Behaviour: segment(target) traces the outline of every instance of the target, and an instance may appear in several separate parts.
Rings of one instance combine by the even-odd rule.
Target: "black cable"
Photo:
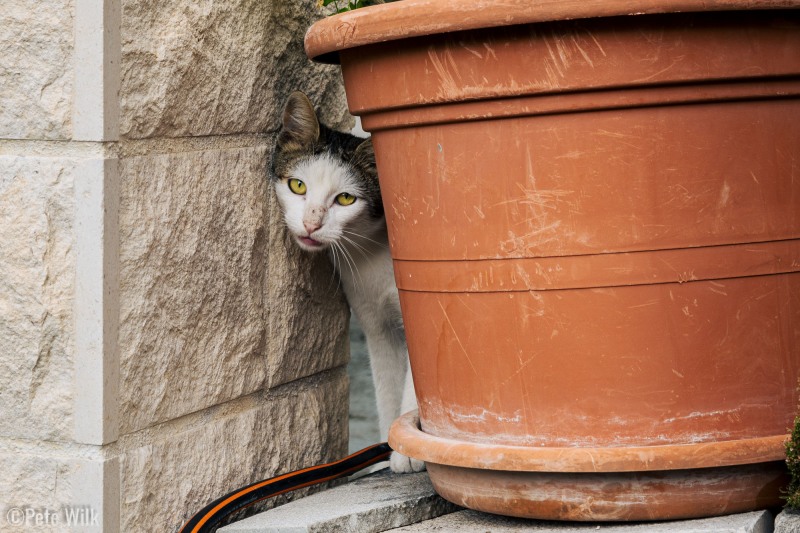
[[[388,458],[392,450],[388,444],[384,442],[365,448],[337,461],[307,468],[270,478],[238,489],[210,503],[197,513],[180,529],[178,533],[212,533],[227,516],[267,498],[305,487],[314,485],[349,475]]]

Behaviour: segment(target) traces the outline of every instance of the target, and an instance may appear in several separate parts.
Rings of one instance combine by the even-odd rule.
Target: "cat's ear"
[[[282,125],[277,142],[282,149],[302,149],[311,147],[320,137],[320,126],[313,105],[306,95],[296,90],[289,97],[285,105],[282,118]]]
[[[371,139],[366,139],[356,148],[352,159],[352,163],[370,176],[377,177],[377,171],[375,155]]]

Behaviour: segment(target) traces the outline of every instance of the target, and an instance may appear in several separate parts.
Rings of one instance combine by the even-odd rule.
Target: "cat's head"
[[[312,104],[304,94],[295,91],[288,99],[282,117],[282,123],[272,160],[272,174],[278,199],[282,207],[286,224],[293,238],[303,250],[320,251],[349,240],[370,239],[385,227],[384,213],[381,201],[374,154],[371,141],[332,130],[319,122]]]

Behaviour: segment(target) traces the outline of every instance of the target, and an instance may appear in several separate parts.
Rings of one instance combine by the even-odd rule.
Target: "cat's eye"
[[[303,195],[307,192],[307,187],[305,183],[299,179],[291,178],[288,182],[289,187],[292,192],[299,195]]]
[[[338,195],[335,200],[339,205],[346,206],[353,204],[356,200],[356,197],[350,194],[345,192]]]

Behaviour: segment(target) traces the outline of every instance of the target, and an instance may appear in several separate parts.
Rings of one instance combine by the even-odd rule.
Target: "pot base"
[[[636,521],[685,519],[724,515],[782,506],[779,489],[788,483],[784,464],[780,461],[753,465],[669,471],[605,473],[563,473],[495,471],[427,463],[428,472],[435,489],[442,497],[458,505],[476,510],[510,516],[550,520],[577,521]]]
[[[789,482],[781,447],[785,436],[720,443],[679,445],[636,448],[578,449],[532,448],[462,442],[429,435],[420,430],[417,413],[408,413],[395,422],[390,433],[390,444],[400,452],[426,462],[431,480],[438,494],[453,503],[476,510],[510,516],[551,520],[586,521],[629,521],[685,519],[723,515],[781,506],[780,490]],[[575,460],[582,455],[586,460]]]

